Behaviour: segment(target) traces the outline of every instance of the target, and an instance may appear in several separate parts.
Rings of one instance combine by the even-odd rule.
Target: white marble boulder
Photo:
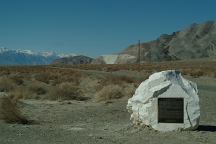
[[[137,88],[133,97],[128,100],[127,108],[131,115],[131,120],[133,124],[138,125],[145,125],[151,127],[156,130],[161,131],[165,131],[188,130],[194,130],[198,127],[199,123],[200,115],[200,108],[199,103],[198,90],[196,84],[182,77],[180,71],[171,70],[167,70],[169,71],[164,71],[152,74],[148,79],[141,83],[139,87]],[[171,109],[170,116],[171,118],[175,117],[175,112],[173,113],[177,105],[170,105],[169,101],[164,105],[159,107],[159,100],[170,99],[172,98],[178,99],[182,100],[182,109],[181,107],[182,113],[182,122],[177,122],[173,121],[169,122],[169,117],[167,121],[162,121],[163,116],[163,112],[158,113],[163,109],[167,110]],[[168,118],[169,116],[169,112],[164,112]],[[176,115],[179,117],[178,112]]]

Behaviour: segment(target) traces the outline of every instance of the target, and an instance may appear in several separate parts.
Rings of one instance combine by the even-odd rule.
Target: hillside
[[[216,59],[216,22],[212,21],[210,21],[200,24],[193,24],[190,26],[180,31],[174,32],[171,34],[162,34],[158,39],[150,41],[150,42],[141,43],[141,48],[140,57],[142,62],[159,61],[181,60],[196,59]],[[135,56],[137,60],[138,50],[138,45],[134,44],[125,49],[121,52],[120,51],[119,56],[126,55],[124,54],[128,55]],[[104,59],[105,58],[100,58],[96,60],[99,63],[106,63]],[[115,64],[119,63],[116,60]],[[123,60],[126,62],[127,64],[127,60]]]
[[[172,33],[171,35],[164,34],[160,36],[157,40],[152,40],[154,41],[143,43],[141,45],[141,60],[144,61],[151,61],[172,60],[177,60],[194,59],[207,58],[211,58],[215,59],[216,57],[216,22],[211,21],[201,24],[193,24],[189,27],[181,31]],[[128,54],[136,56],[137,55],[138,47],[137,45],[132,45],[124,50],[121,54]]]

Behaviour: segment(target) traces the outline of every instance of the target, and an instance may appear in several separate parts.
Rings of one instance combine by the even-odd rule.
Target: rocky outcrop
[[[125,54],[115,54],[111,55],[104,55],[99,57],[92,62],[94,64],[129,64],[136,63],[136,57],[131,55]]]
[[[184,79],[178,71],[171,70],[169,71],[163,71],[152,75],[145,81],[140,84],[132,98],[128,100],[127,110],[131,113],[131,121],[136,125],[144,125],[149,126],[156,130],[161,131],[189,130],[193,130],[197,128],[199,124],[200,114],[199,100],[197,87],[196,84],[188,80]],[[166,123],[159,121],[159,118],[161,107],[159,107],[159,99],[163,99],[166,98],[171,98],[182,99],[182,111],[183,113],[182,118],[182,122],[178,123],[175,123],[170,120]],[[173,105],[170,107],[170,114],[166,112],[166,115],[171,115],[174,111],[174,116],[177,116],[175,112],[175,105]],[[166,104],[169,105],[169,103]]]
[[[216,59],[216,22],[212,21],[208,21],[208,22],[201,24],[193,24],[189,27],[181,31],[174,32],[171,34],[165,34],[161,35],[158,39],[148,42],[142,43],[141,46],[141,61],[145,62],[156,61],[165,61],[176,60],[197,59],[207,58],[212,59]],[[126,54],[131,55],[137,57],[138,53],[138,45],[132,45],[119,53],[122,54]]]

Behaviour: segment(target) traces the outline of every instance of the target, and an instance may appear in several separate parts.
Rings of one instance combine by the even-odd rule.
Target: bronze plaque
[[[184,99],[182,98],[158,98],[158,123],[184,123]]]

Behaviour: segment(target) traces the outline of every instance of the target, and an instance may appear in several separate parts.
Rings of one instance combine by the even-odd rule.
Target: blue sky
[[[72,53],[83,54],[95,57],[102,54],[109,54],[118,52],[130,45],[136,43],[139,39],[143,42],[155,39],[160,35],[164,33],[171,33],[175,31],[183,29],[193,23],[201,23],[210,20],[216,20],[216,0],[0,0],[0,47],[5,47],[13,49],[28,49],[38,51],[54,51],[60,53]]]

